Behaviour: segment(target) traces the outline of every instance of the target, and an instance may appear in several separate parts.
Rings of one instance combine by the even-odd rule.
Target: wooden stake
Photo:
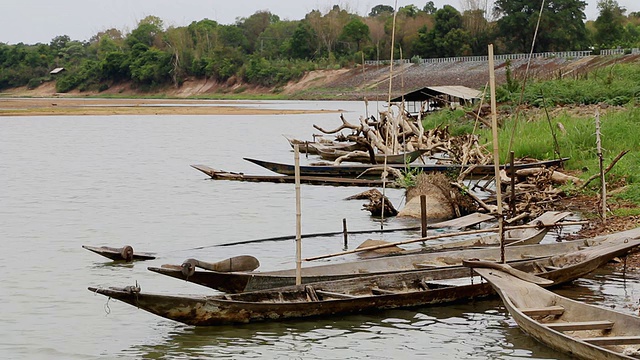
[[[294,173],[295,177],[296,207],[296,285],[301,285],[301,262],[302,264],[301,255],[301,211],[300,188],[300,168],[299,145],[297,144],[294,145],[295,169]]]
[[[510,193],[510,215],[512,218],[517,216],[515,214],[516,210],[516,206],[515,183],[515,165],[514,152],[510,150]]]
[[[491,105],[492,119],[493,154],[496,193],[497,205],[497,210],[498,224],[501,248],[501,262],[505,263],[504,250],[503,213],[502,202],[499,163],[500,165],[497,116],[495,74],[493,44],[488,44],[488,51],[489,68],[490,82]]]
[[[606,186],[605,173],[603,165],[603,159],[601,139],[601,135],[600,118],[599,110],[597,107],[595,118],[596,133],[597,149],[597,154],[599,161],[599,167],[601,183],[601,215],[603,223],[607,222],[606,221],[606,214],[607,210],[606,199]]]
[[[343,230],[344,244],[344,248],[345,250],[348,249],[348,237],[347,222],[346,218],[343,218]]]
[[[427,235],[427,216],[426,199],[426,195],[420,195],[421,215],[421,233],[422,237],[426,237]]]

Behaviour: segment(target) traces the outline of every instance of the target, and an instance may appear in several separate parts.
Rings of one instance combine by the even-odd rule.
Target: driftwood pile
[[[558,186],[571,182],[578,186],[582,183],[581,179],[563,173],[554,167],[547,168],[542,167],[517,170],[512,178],[505,170],[501,170],[500,179],[503,207],[507,217],[514,217],[522,213],[527,213],[533,219],[546,211],[554,210],[555,203],[561,199],[564,194]],[[486,181],[478,181],[469,189],[459,182],[451,184],[473,198],[481,210],[489,212],[495,212],[497,207],[497,200],[494,195],[483,201],[467,190],[483,190],[495,194],[495,179],[491,178]]]
[[[437,154],[445,154],[451,161],[462,164],[485,164],[491,161],[491,153],[483,146],[479,145],[478,136],[470,134],[456,137],[450,135],[448,127],[438,127],[433,129],[425,130],[422,125],[422,119],[409,116],[402,106],[394,105],[384,112],[380,112],[380,120],[372,116],[368,117],[361,116],[357,124],[351,123],[345,119],[343,115],[339,116],[342,124],[334,129],[325,129],[317,125],[313,125],[315,129],[325,134],[336,134],[346,129],[351,130],[351,134],[342,138],[358,143],[371,152],[390,155],[400,154],[417,150],[421,150],[424,156],[433,156]]]

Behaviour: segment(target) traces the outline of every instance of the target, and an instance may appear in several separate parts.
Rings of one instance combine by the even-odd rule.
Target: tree
[[[624,23],[626,9],[620,6],[616,0],[599,0],[597,6],[599,11],[599,15],[594,24],[596,31],[594,39],[599,47],[606,48],[612,48],[618,45],[620,45],[625,33]]]
[[[132,31],[126,38],[126,44],[131,48],[138,43],[143,44],[150,47],[154,45],[158,36],[163,32],[163,23],[161,19],[155,16],[147,16],[139,22],[137,28]]]
[[[587,33],[584,21],[585,17],[584,10],[587,3],[580,0],[556,0],[545,2],[534,50],[535,52],[579,50],[587,46]],[[501,16],[497,22],[497,34],[505,43],[507,47],[506,52],[528,52],[531,48],[535,30],[543,0],[496,0],[494,4],[494,14]]]
[[[344,41],[353,42],[357,43],[357,50],[360,51],[361,50],[361,46],[364,41],[369,39],[369,28],[361,19],[356,17],[344,26],[340,39]]]
[[[238,27],[241,29],[248,42],[248,52],[254,52],[258,47],[258,38],[270,25],[280,21],[279,17],[267,11],[259,11],[247,18],[244,18],[237,22]]]
[[[315,52],[318,47],[318,42],[316,33],[306,21],[301,21],[298,25],[291,38],[290,43],[290,56],[297,59],[309,59],[313,58]]]
[[[414,5],[409,5],[402,7],[398,10],[398,14],[404,14],[408,17],[414,17],[418,14],[420,10]]]
[[[326,55],[330,56],[334,49],[337,40],[344,26],[350,19],[350,14],[344,10],[340,9],[339,5],[334,5],[332,9],[323,16],[319,11],[315,10],[308,14],[307,13],[306,19],[317,35],[319,40],[326,50]]]
[[[436,6],[434,5],[433,1],[428,1],[423,8],[423,10],[422,11],[428,14],[435,14],[435,13],[437,10]]]
[[[468,32],[469,36],[471,49],[473,54],[478,55],[487,53],[488,44],[492,42],[492,37],[491,24],[486,20],[484,10],[480,9],[473,10],[466,10],[462,15],[463,26],[464,30]]]
[[[136,83],[150,85],[157,85],[165,83],[170,80],[170,73],[172,69],[171,62],[171,55],[156,48],[149,48],[148,50],[142,53],[132,61],[130,65],[131,77]]]
[[[470,40],[469,34],[463,29],[462,16],[455,8],[449,5],[445,5],[442,9],[437,10],[435,14],[435,23],[433,29],[429,31],[426,26],[418,30],[418,36],[414,42],[413,47],[415,54],[424,57],[449,57],[467,55],[471,53],[471,49],[469,44]]]
[[[393,14],[394,10],[392,6],[379,4],[373,7],[370,12],[368,16],[371,17],[375,17],[379,15],[386,14]]]

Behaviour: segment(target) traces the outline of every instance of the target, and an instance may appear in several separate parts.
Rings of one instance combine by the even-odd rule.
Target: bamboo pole
[[[515,169],[515,164],[514,151],[510,151],[510,175],[509,173],[510,179],[510,197],[509,201],[510,207],[510,216],[513,218],[517,216],[515,214],[516,210],[516,205],[515,182],[515,176],[516,178]]]
[[[294,147],[295,167],[294,176],[295,174],[295,183],[296,205],[296,285],[301,285],[301,262],[302,264],[301,255],[301,211],[300,188],[300,165],[299,150],[299,146],[297,143]]]
[[[488,51],[489,68],[490,82],[491,105],[492,121],[493,153],[494,170],[497,205],[498,226],[500,239],[501,253],[501,262],[505,264],[504,247],[504,233],[503,229],[504,225],[500,178],[500,171],[499,166],[500,162],[499,155],[498,132],[497,115],[495,75],[494,59],[493,44],[488,44]]]
[[[603,158],[601,138],[601,129],[600,116],[599,109],[596,109],[595,122],[596,130],[597,154],[599,161],[599,168],[601,183],[601,215],[603,223],[607,222],[606,221],[607,204],[606,201],[606,186],[605,173],[603,163]]]
[[[424,241],[429,240],[444,238],[467,235],[472,235],[490,232],[495,232],[500,230],[497,226],[492,228],[482,229],[459,232],[455,232],[435,235],[419,238],[390,243],[367,247],[359,248],[341,252],[306,258],[303,261],[310,261],[350,254],[360,252],[373,250]],[[576,221],[572,222],[566,222],[550,224],[531,224],[515,226],[508,226],[503,228],[502,230],[524,229],[530,228],[547,227],[581,225],[588,224],[588,221]]]

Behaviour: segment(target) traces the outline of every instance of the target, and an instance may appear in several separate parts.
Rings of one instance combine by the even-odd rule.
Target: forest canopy
[[[627,12],[614,0],[600,0],[598,4],[599,16],[595,21],[584,22],[586,2],[578,0],[560,0],[546,2],[541,12],[542,0],[497,0],[493,9],[482,8],[476,0],[468,0],[461,10],[449,5],[437,9],[431,0],[422,6],[408,5],[396,10],[387,5],[375,5],[366,17],[353,14],[337,5],[325,11],[312,10],[301,20],[283,20],[277,15],[263,9],[246,18],[238,18],[234,24],[221,24],[206,18],[181,27],[166,27],[162,19],[151,15],[143,19],[128,33],[113,28],[98,32],[88,40],[72,40],[66,35],[55,36],[49,44],[0,44],[0,90],[22,86],[34,88],[51,79],[50,71],[55,68],[65,68],[64,72],[56,76],[56,90],[60,92],[92,90],[102,91],[117,83],[128,82],[142,89],[171,85],[178,87],[188,78],[205,78],[229,84],[239,82],[268,87],[276,87],[301,77],[306,71],[323,68],[336,68],[353,66],[365,60],[387,60],[391,58],[393,44],[393,59],[411,59],[477,55],[486,55],[488,43],[494,44],[497,53],[511,53],[560,51],[591,50],[595,53],[601,49],[640,47],[640,14]],[[537,26],[537,41],[532,43]]]

